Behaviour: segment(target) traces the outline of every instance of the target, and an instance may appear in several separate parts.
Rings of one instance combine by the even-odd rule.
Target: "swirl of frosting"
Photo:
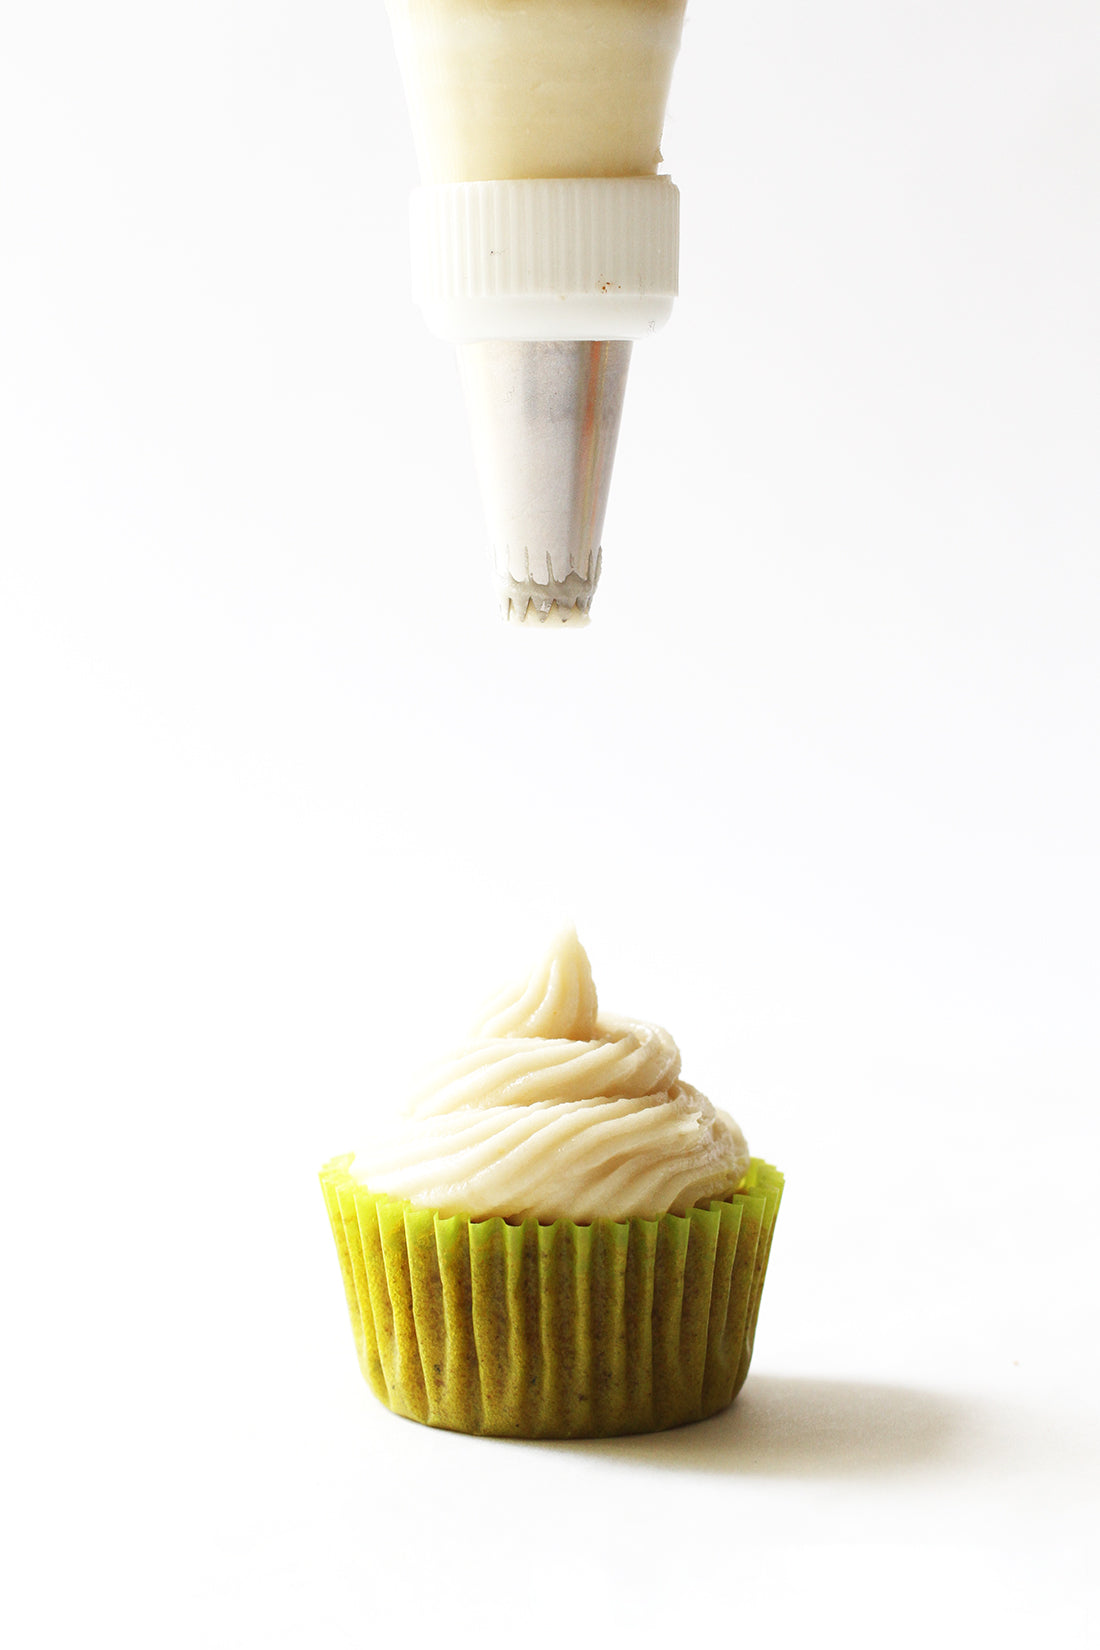
[[[433,1069],[425,1085],[410,1103],[402,1129],[356,1157],[350,1173],[370,1188],[448,1214],[572,1220],[651,1218],[733,1193],[749,1165],[749,1149],[737,1125],[679,1077],[680,1055],[669,1033],[653,1025],[600,1016],[588,958],[574,931],[565,931],[521,988],[503,992],[489,1007],[468,1045]]]

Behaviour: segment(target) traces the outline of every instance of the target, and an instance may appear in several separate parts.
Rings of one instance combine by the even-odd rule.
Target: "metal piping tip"
[[[495,340],[458,346],[459,361],[502,608],[507,618],[529,624],[585,623],[600,571],[601,540],[632,345],[629,341],[538,342]]]

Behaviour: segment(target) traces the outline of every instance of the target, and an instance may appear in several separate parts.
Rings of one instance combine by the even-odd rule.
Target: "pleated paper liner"
[[[660,1430],[712,1415],[731,1403],[747,1374],[783,1176],[755,1158],[738,1193],[680,1216],[585,1223],[445,1217],[364,1188],[347,1173],[351,1155],[327,1163],[320,1176],[337,1246],[361,1369],[376,1395],[393,1411],[431,1426],[478,1434],[532,1438],[601,1437]]]

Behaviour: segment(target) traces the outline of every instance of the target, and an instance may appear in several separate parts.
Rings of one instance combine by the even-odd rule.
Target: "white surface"
[[[103,4],[7,8],[0,51],[3,865],[7,1485],[15,1505],[5,1603],[17,1645],[355,1647],[379,1641],[645,1643],[702,1634],[858,1645],[1089,1643],[1095,1473],[1098,807],[1097,17],[1087,0],[694,7],[664,146],[684,199],[682,297],[669,331],[636,351],[592,628],[547,634],[505,629],[494,612],[453,365],[410,307],[403,247],[413,159],[381,5]],[[645,1443],[534,1447],[439,1436],[389,1418],[359,1381],[314,1169],[398,1100],[409,1067],[452,1041],[481,997],[566,908],[576,917],[607,1006],[662,1020],[682,1044],[685,1071],[789,1177],[749,1386],[726,1419]],[[722,175],[726,218],[693,212]],[[366,179],[386,182],[368,222]]]

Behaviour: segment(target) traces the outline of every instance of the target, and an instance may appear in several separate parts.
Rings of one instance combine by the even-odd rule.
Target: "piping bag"
[[[422,180],[410,203],[413,294],[432,332],[456,345],[502,612],[522,624],[585,624],[600,570],[602,531],[633,341],[656,332],[668,319],[677,287],[679,191],[658,169],[665,108],[687,0],[386,0],[410,111]]]

